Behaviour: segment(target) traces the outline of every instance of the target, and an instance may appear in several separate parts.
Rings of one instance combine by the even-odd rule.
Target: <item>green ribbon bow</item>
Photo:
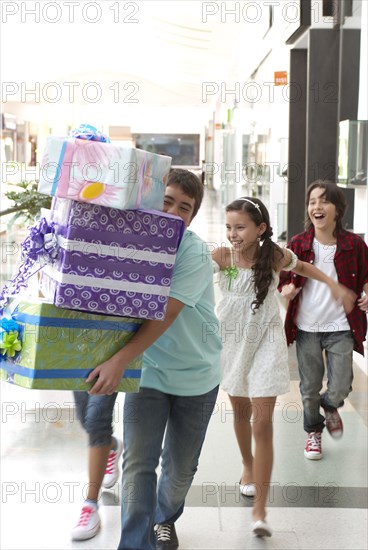
[[[230,290],[232,281],[233,280],[238,276],[239,271],[237,267],[235,266],[229,266],[225,268],[224,272],[225,278],[226,276],[229,280],[228,285],[228,290]]]
[[[8,357],[15,357],[16,352],[20,351],[22,347],[21,342],[18,338],[18,331],[3,332],[3,339],[0,343],[1,355],[8,355]]]

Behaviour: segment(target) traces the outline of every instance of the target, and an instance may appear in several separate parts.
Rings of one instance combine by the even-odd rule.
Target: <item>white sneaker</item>
[[[117,446],[116,450],[111,450],[109,454],[104,477],[101,485],[105,488],[110,488],[114,486],[120,474],[119,464],[119,460],[123,450],[123,444],[120,440],[115,438],[117,442]]]
[[[100,528],[100,519],[97,507],[92,506],[88,503],[85,503],[81,511],[80,517],[78,523],[72,530],[71,537],[72,535],[72,540],[86,540],[92,538],[96,535]]]
[[[257,521],[253,523],[252,530],[254,534],[258,537],[271,537],[272,535],[272,530],[268,524],[265,520],[257,520]]]
[[[257,491],[256,487],[254,483],[250,483],[246,484],[239,484],[239,489],[241,494],[247,497],[255,497],[257,493]]]

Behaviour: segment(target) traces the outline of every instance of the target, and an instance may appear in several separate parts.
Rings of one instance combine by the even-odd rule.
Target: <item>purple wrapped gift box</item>
[[[41,290],[45,297],[59,307],[144,319],[164,320],[176,254],[184,229],[184,223],[179,217],[152,210],[121,210],[54,197],[50,218],[57,223],[57,236],[59,248],[58,257],[54,265],[48,265],[41,270]]]

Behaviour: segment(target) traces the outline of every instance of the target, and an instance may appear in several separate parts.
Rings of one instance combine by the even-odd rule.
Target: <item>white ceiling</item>
[[[74,22],[70,21],[71,13],[67,2],[40,2],[40,21],[36,23],[34,15],[23,12],[8,16],[6,23],[2,25],[1,49],[2,73],[2,82],[13,82],[20,91],[7,99],[19,99],[22,87],[32,88],[32,84],[39,83],[40,90],[51,95],[56,93],[56,88],[47,83],[56,82],[66,99],[70,96],[71,85],[67,86],[65,82],[78,83],[75,87],[75,101],[83,101],[82,89],[92,96],[99,88],[103,91],[102,99],[111,102],[116,101],[119,91],[119,101],[126,98],[137,99],[142,106],[203,106],[202,89],[204,83],[212,83],[219,88],[231,72],[236,59],[243,58],[244,68],[251,63],[251,41],[256,25],[227,16],[225,22],[221,22],[221,6],[225,2],[179,1],[166,1],[120,2],[108,1],[92,2],[81,0],[74,5]],[[209,11],[218,9],[216,14],[207,16],[206,22],[203,11],[207,3]],[[38,4],[33,2],[20,2],[18,6]],[[97,83],[85,89],[86,83]],[[99,21],[95,23],[90,22],[99,16]],[[47,11],[41,12],[48,3]],[[83,11],[89,3],[88,11]]]

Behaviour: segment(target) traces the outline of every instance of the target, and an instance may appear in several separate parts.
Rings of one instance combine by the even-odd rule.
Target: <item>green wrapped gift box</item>
[[[0,379],[22,387],[33,389],[66,390],[89,390],[93,384],[86,384],[85,379],[94,368],[111,357],[128,342],[141,325],[142,320],[103,315],[58,308],[41,300],[20,302],[12,313],[12,317],[20,327],[21,350],[13,359],[6,356],[0,358]],[[142,359],[142,354],[129,364],[116,391],[131,392],[138,391],[140,382]]]

